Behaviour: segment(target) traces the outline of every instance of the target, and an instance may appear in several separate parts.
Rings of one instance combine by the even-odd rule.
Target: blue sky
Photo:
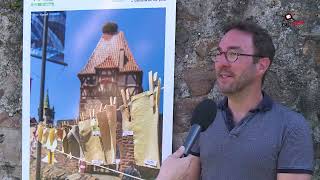
[[[161,83],[163,87],[164,73],[164,59],[165,37],[165,8],[149,8],[147,9],[132,9],[110,10],[71,11],[67,11],[65,42],[65,62],[69,65],[66,67],[49,62],[47,62],[46,77],[46,85],[45,89],[49,91],[50,105],[55,107],[56,114],[55,120],[76,118],[78,115],[80,92],[80,82],[77,75],[85,65],[96,46],[102,34],[101,29],[104,24],[111,21],[117,23],[119,30],[124,32],[126,39],[139,67],[143,70],[143,88],[148,90],[148,79],[147,75],[150,70],[157,72],[162,81]],[[41,60],[31,57],[31,74],[32,82],[30,116],[38,118],[38,111],[40,91]]]

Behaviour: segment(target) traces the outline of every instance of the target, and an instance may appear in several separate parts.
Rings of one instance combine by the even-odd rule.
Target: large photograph
[[[171,88],[164,85],[171,75],[165,75],[165,61],[174,61],[174,59],[166,59],[166,7],[156,8],[137,8],[51,11],[37,11],[31,12],[30,46],[30,170],[30,178],[33,179],[40,175],[43,178],[67,178],[78,175],[106,179],[122,179],[131,178],[154,179],[158,174],[163,156],[163,151],[170,152],[172,145],[165,147],[162,142],[163,136],[171,138],[172,119],[163,119],[172,113],[172,107],[164,107],[164,99],[173,97],[164,97],[174,93],[167,92]],[[167,127],[167,133],[163,127]]]

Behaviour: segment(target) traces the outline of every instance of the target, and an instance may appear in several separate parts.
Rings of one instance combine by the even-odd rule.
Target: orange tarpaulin
[[[116,106],[112,105],[106,105],[104,111],[97,113],[98,124],[99,124],[101,134],[101,138],[107,164],[115,163],[116,155],[116,130],[117,122]]]

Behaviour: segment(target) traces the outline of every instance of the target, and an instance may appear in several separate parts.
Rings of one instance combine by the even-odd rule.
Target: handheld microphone
[[[191,128],[183,146],[185,147],[184,156],[186,156],[190,154],[191,149],[194,144],[200,133],[201,132],[205,131],[214,120],[216,115],[217,109],[217,107],[214,101],[209,99],[206,99],[198,104],[194,110],[192,114],[191,124]]]

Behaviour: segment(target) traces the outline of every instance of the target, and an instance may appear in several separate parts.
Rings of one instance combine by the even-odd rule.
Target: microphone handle
[[[192,147],[194,144],[201,131],[201,126],[197,124],[195,124],[191,126],[189,133],[187,137],[183,146],[185,147],[184,156],[185,157],[189,155]]]

